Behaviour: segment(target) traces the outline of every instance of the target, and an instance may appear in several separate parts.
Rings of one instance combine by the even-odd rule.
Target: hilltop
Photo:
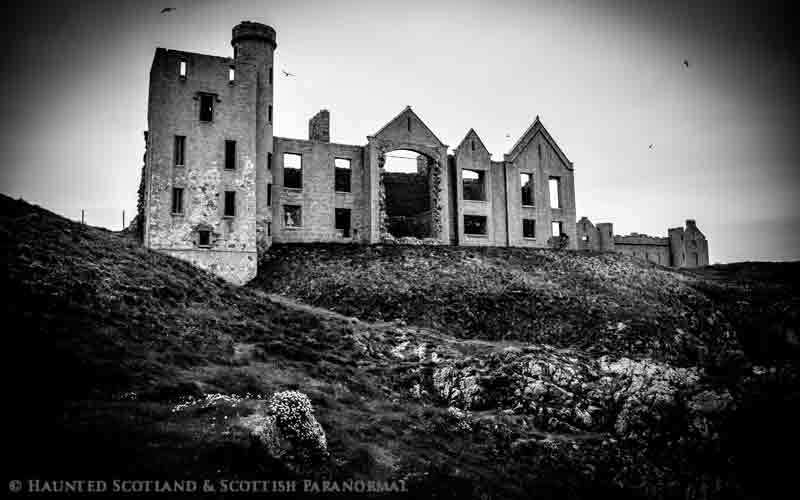
[[[772,459],[778,445],[792,446],[798,398],[795,338],[798,306],[797,281],[765,279],[756,272],[718,268],[697,272],[677,272],[614,255],[565,252],[405,247],[277,246],[256,281],[237,288],[183,262],[142,248],[127,236],[75,223],[33,205],[1,196],[0,235],[7,270],[3,278],[10,409],[9,478],[61,477],[195,478],[403,478],[414,496],[450,498],[598,497],[758,495],[770,484],[790,477],[789,465]],[[264,452],[238,424],[256,411],[273,392],[294,388],[308,395],[327,438],[330,457],[307,468],[296,468]],[[798,273],[793,263],[777,274]]]

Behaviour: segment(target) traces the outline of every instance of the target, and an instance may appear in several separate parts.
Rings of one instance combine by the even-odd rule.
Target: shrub
[[[269,402],[269,411],[273,415],[280,430],[291,440],[296,441],[299,447],[323,454],[327,452],[327,441],[324,431],[313,415],[313,409],[309,398],[303,393],[296,391],[282,391],[273,395]]]
[[[563,234],[559,236],[553,236],[548,239],[548,246],[553,249],[560,250],[567,248],[569,241],[569,236]]]

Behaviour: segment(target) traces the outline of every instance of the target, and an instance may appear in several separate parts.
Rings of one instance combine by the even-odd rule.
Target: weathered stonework
[[[255,277],[258,259],[269,251],[272,242],[322,242],[375,243],[386,242],[546,248],[554,230],[567,237],[567,247],[635,252],[634,246],[647,247],[647,259],[682,266],[707,264],[707,242],[694,225],[670,230],[670,239],[633,241],[632,237],[614,237],[610,224],[575,223],[574,167],[537,117],[502,161],[496,161],[472,128],[452,153],[409,106],[360,146],[331,143],[330,113],[323,109],[309,121],[309,139],[274,138],[273,57],[277,46],[275,31],[267,25],[244,21],[232,29],[233,59],[157,48],[151,69],[142,198],[143,244],[191,262],[238,284]],[[387,224],[387,194],[384,179],[386,155],[398,149],[418,153],[418,174],[427,178],[428,199],[411,213],[396,217],[402,225]],[[286,186],[285,154],[299,155],[301,169],[293,172],[296,186]],[[225,215],[225,192],[235,192],[235,213]],[[408,225],[419,229],[417,237],[390,233]],[[557,180],[558,203],[550,199],[549,179]],[[176,208],[173,201],[175,188],[183,189],[183,205]],[[200,110],[211,105],[213,119],[204,118]],[[184,149],[179,156],[176,136],[184,137]],[[521,174],[532,180],[532,187],[522,187]],[[227,148],[234,141],[233,165]],[[335,167],[337,160],[348,166]],[[591,241],[578,238],[589,234]]]
[[[698,229],[694,220],[686,220],[686,228],[670,228],[668,237],[656,237],[635,233],[625,236],[614,236],[612,223],[599,223],[596,227],[584,216],[577,224],[579,250],[613,251],[639,258],[661,265],[676,267],[698,267],[708,265],[708,245],[705,236]]]

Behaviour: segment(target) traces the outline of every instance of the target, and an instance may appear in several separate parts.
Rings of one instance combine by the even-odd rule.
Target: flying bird
[[[291,77],[295,76],[294,74],[289,72],[285,70],[282,70],[283,74],[287,77]]]
[[[650,144],[648,148],[651,149],[653,149],[654,145],[655,144]]]
[[[687,69],[689,66],[689,61],[685,59],[683,62],[684,65]]]
[[[168,13],[176,10],[176,8],[171,7],[167,7],[165,8],[161,8],[163,9],[159,12],[162,14]]]
[[[505,137],[507,138],[511,138],[511,134],[506,134]]]

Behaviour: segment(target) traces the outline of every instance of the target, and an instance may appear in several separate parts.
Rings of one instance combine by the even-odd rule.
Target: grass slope
[[[35,206],[0,195],[0,244],[7,267],[3,279],[9,410],[8,479],[49,478],[350,478],[405,478],[415,497],[473,498],[558,498],[667,496],[690,490],[697,499],[707,490],[752,494],[761,490],[760,480],[782,474],[752,449],[761,451],[793,422],[797,391],[792,364],[774,360],[791,356],[791,329],[796,326],[797,296],[793,283],[726,280],[724,268],[713,279],[659,269],[615,256],[526,251],[399,248],[278,247],[255,284],[239,289],[180,261],[144,249],[119,234],[74,223]],[[599,354],[653,358],[679,366],[712,366],[702,384],[732,388],[741,407],[721,430],[730,435],[756,426],[759,431],[735,447],[731,439],[699,447],[668,449],[638,441],[616,440],[612,420],[602,418],[583,429],[558,430],[538,414],[506,408],[516,396],[507,390],[532,364],[548,362],[590,374],[576,396],[589,398]],[[249,414],[272,392],[295,388],[308,394],[328,438],[331,459],[299,472],[271,458],[229,422]],[[456,403],[437,393],[436,375],[476,369],[492,394],[470,418],[468,431],[448,407]],[[772,317],[772,342],[738,353],[737,338],[748,328],[754,324]],[[228,395],[223,404],[196,405],[176,412],[185,398],[220,392]],[[569,412],[576,402],[554,399],[546,403],[554,411]],[[767,366],[764,377],[750,378],[752,359]],[[337,312],[306,306],[269,292],[279,292]],[[740,302],[751,296],[763,297],[761,310]],[[562,349],[543,347],[528,342],[545,342]]]

